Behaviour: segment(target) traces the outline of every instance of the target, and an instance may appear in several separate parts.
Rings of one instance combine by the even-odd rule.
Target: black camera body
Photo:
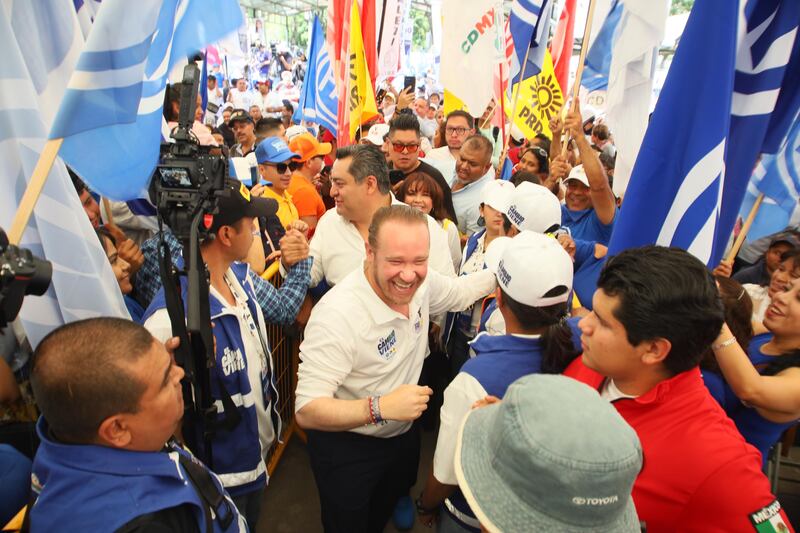
[[[157,209],[159,215],[169,226],[176,237],[183,242],[189,239],[194,218],[199,213],[214,215],[217,211],[217,196],[222,193],[228,172],[228,163],[224,157],[211,155],[207,147],[201,147],[191,130],[194,118],[194,111],[199,82],[199,73],[197,67],[192,63],[185,68],[182,83],[178,128],[172,134],[175,143],[162,143],[160,151],[160,159],[152,178],[149,191],[150,199]],[[201,224],[198,229],[202,240],[210,225]]]
[[[45,293],[49,287],[52,276],[52,264],[48,261],[37,258],[28,250],[9,244],[6,233],[0,228],[0,328],[5,328],[7,324],[15,319],[22,305],[24,297],[30,294],[39,296]]]

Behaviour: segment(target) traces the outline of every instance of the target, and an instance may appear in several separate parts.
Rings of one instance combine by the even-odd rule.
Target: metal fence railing
[[[300,329],[295,325],[289,327],[267,324],[266,328],[273,360],[276,384],[279,394],[278,409],[283,422],[283,428],[282,435],[269,452],[267,459],[267,466],[270,476],[277,466],[284,450],[291,438],[298,430],[294,420],[294,399],[301,334]],[[278,273],[278,262],[276,261],[261,276],[278,288],[282,285],[283,279]]]

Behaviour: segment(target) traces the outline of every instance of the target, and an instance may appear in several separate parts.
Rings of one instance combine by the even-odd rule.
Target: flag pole
[[[726,261],[731,264],[736,257],[751,227],[755,217],[765,196],[763,192],[758,195],[746,219],[741,230],[734,243]]]
[[[19,245],[23,234],[47,179],[63,142],[63,138],[47,140],[41,153],[33,172],[31,179],[26,188],[13,220],[8,236],[10,244]]]
[[[505,60],[499,64],[500,72],[500,96],[501,118],[501,123],[502,137],[504,140],[503,148],[501,154],[507,151],[506,126],[505,112],[504,95],[505,91],[503,87],[504,87],[504,66]],[[510,124],[509,126],[509,133],[510,131]],[[503,157],[503,162],[505,159]]]
[[[586,22],[576,75],[573,85],[572,101],[570,106],[572,111],[576,110],[578,100],[581,81],[584,68],[585,59],[588,49],[588,43],[591,32],[592,23],[595,9],[596,0],[590,0]],[[569,134],[567,134],[566,142],[562,143],[562,156],[566,155],[569,142]]]
[[[530,50],[530,44],[526,51],[519,76],[519,80],[514,91],[512,106],[511,119],[512,125],[513,123],[518,103],[521,85],[524,79],[524,74],[528,61]],[[511,128],[509,127],[504,138],[504,147],[508,146],[509,140],[511,133]],[[513,78],[508,81],[513,86]]]

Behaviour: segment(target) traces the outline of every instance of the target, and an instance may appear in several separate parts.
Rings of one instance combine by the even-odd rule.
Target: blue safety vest
[[[217,477],[178,444],[171,442],[161,452],[138,452],[96,445],[74,445],[58,443],[50,436],[47,424],[42,417],[36,426],[41,442],[33,463],[32,488],[37,497],[30,511],[31,532],[76,531],[115,531],[138,517],[179,506],[189,506],[201,532],[247,532],[247,526]],[[196,482],[198,468],[204,473],[202,481]],[[208,528],[207,516],[213,521]]]
[[[528,338],[511,335],[493,336],[482,332],[469,344],[476,355],[462,366],[461,371],[474,377],[486,391],[490,395],[502,398],[511,384],[518,379],[526,375],[540,373],[543,354],[543,349],[539,338]],[[478,522],[459,488],[448,499],[450,505],[445,504],[446,510],[462,525],[473,531],[480,531],[463,520],[465,517],[470,521]]]
[[[212,441],[213,466],[226,488],[234,497],[258,490],[266,485],[267,477],[265,465],[261,452],[257,415],[253,395],[262,393],[265,406],[272,402],[271,417],[277,440],[281,434],[281,421],[278,409],[278,392],[274,379],[273,364],[268,345],[264,347],[268,366],[262,374],[258,390],[252,390],[247,370],[249,364],[237,316],[225,309],[225,305],[210,294],[210,314],[215,326],[213,332],[216,342],[216,365],[212,368],[211,391],[220,421],[224,419],[225,414],[219,382],[221,381],[241,416],[240,422],[231,430],[220,428],[214,433]],[[234,263],[230,267],[248,297],[247,303],[249,310],[264,343],[268,343],[266,331],[259,319],[258,303],[250,280],[247,263]],[[143,323],[157,310],[166,305],[162,286],[145,313]],[[183,303],[187,302],[187,284],[185,278],[181,278]]]

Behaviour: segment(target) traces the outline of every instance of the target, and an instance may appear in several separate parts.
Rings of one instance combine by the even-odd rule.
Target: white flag
[[[653,77],[658,56],[658,48],[663,38],[665,25],[669,9],[669,0],[626,0],[623,5],[624,10],[613,44],[607,96],[607,121],[611,130],[617,150],[613,188],[616,195],[622,196],[626,188],[647,127],[650,109]]]
[[[459,0],[444,0],[442,5],[443,19],[443,38],[441,60],[441,82],[444,88],[452,93],[464,103],[473,115],[481,115],[493,97],[493,77],[490,71],[497,67],[498,59],[504,57],[504,44],[502,23],[497,24],[503,6],[495,0],[473,0],[466,2]],[[476,76],[475,72],[484,72]]]

